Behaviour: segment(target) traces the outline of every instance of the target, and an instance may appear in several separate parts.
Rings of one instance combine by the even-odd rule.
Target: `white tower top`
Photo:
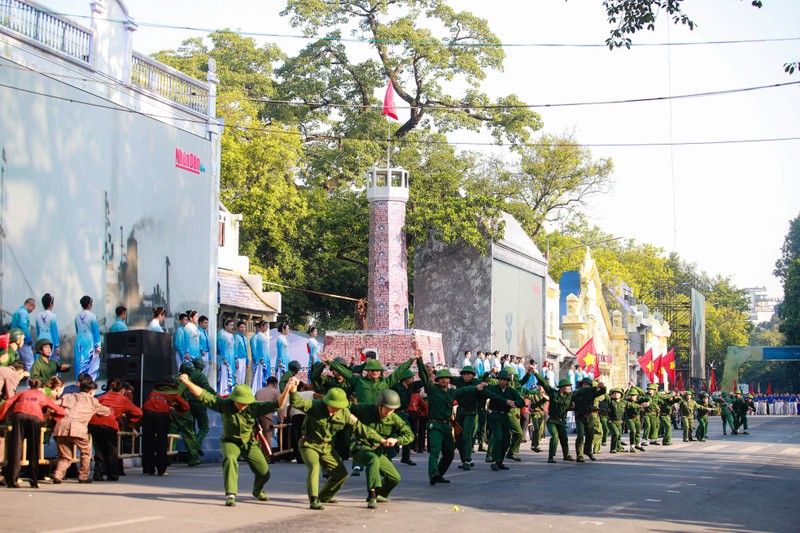
[[[367,171],[367,199],[369,202],[382,201],[397,201],[405,203],[409,200],[409,192],[408,171],[398,167],[394,168],[379,168],[375,167]]]

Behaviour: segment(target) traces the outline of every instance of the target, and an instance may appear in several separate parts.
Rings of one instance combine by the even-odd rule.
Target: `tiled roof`
[[[264,303],[245,281],[239,273],[231,271],[219,269],[218,274],[220,297],[220,305],[234,307],[249,311],[264,312],[275,312],[276,310]]]

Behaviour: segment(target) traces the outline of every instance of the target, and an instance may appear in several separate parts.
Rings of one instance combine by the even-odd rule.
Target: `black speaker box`
[[[128,382],[134,386],[134,403],[140,407],[147,396],[153,389],[153,385],[167,375],[173,375],[173,358],[168,357],[145,355],[132,355],[127,357],[111,358],[107,359],[107,373],[109,381],[118,378]]]
[[[152,356],[158,356],[169,357],[173,354],[172,341],[172,334],[149,331],[150,330],[130,330],[123,332],[106,333],[106,338],[105,353],[110,354],[137,355],[145,354]]]

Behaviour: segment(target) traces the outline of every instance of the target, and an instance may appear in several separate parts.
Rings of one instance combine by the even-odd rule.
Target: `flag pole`
[[[391,123],[388,117],[387,118],[387,172],[390,167],[391,169],[390,160],[390,147],[391,127]],[[387,180],[389,179],[387,175]]]

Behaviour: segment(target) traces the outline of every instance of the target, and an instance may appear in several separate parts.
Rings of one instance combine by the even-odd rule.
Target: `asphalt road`
[[[502,529],[508,531],[726,531],[792,532],[800,530],[797,491],[800,480],[800,417],[761,417],[750,417],[750,436],[722,436],[719,417],[710,419],[710,440],[703,443],[677,441],[669,448],[651,446],[646,453],[609,455],[606,448],[597,462],[545,464],[547,454],[533,454],[523,443],[522,463],[509,462],[511,471],[492,472],[480,453],[475,455],[476,469],[465,473],[453,465],[447,475],[452,484],[429,486],[426,473],[426,455],[415,455],[418,466],[397,465],[403,479],[389,503],[380,504],[377,510],[366,509],[365,476],[350,478],[339,495],[340,503],[326,506],[324,511],[309,511],[305,491],[305,466],[286,463],[271,465],[272,478],[267,486],[270,502],[258,502],[249,495],[252,475],[245,464],[241,464],[240,493],[236,508],[223,507],[221,465],[206,465],[190,469],[183,465],[171,466],[168,477],[149,477],[132,470],[121,482],[84,485],[69,480],[58,486],[42,482],[40,490],[0,488],[0,531],[21,532],[145,531],[151,533],[235,531],[397,531],[469,531]]]

